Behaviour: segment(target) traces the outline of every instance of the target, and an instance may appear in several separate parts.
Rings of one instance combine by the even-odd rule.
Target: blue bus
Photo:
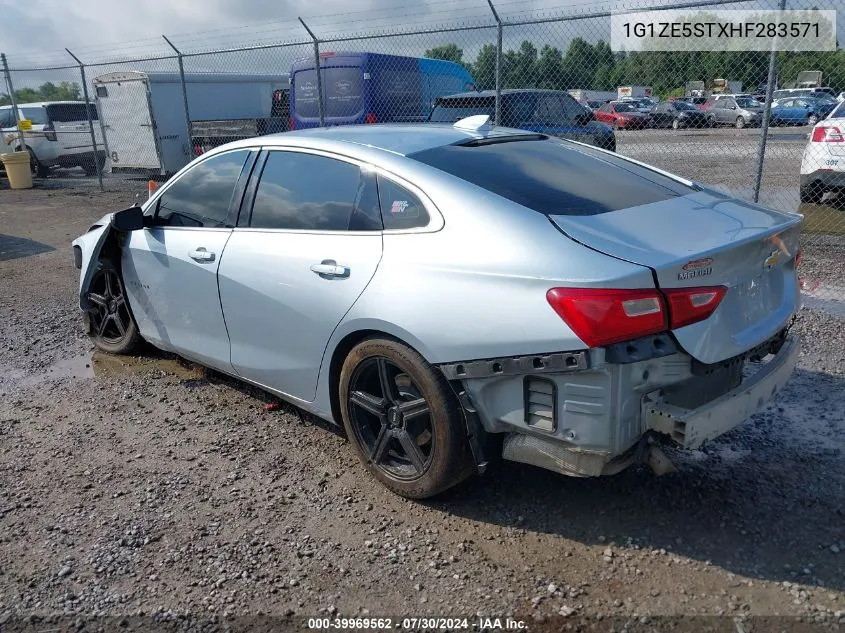
[[[459,64],[442,60],[364,52],[320,53],[320,69],[324,103],[324,121],[326,125],[341,125],[386,122],[404,122],[425,121],[439,96],[475,89],[474,80],[468,70]],[[297,60],[292,66],[290,76],[290,129],[301,129],[319,126],[317,79],[313,57]]]

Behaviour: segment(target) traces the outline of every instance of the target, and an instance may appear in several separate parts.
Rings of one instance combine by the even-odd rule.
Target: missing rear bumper
[[[785,385],[797,362],[800,350],[800,343],[797,336],[791,335],[785,341],[775,356],[759,371],[742,382],[739,386],[720,397],[696,408],[687,409],[665,401],[659,392],[648,394],[642,399],[642,418],[645,428],[665,434],[682,447],[692,449],[700,447],[703,442],[723,434],[737,426],[761,408]]]

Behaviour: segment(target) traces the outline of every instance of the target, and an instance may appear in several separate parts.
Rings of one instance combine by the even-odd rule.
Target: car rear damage
[[[665,443],[690,450],[735,428],[771,400],[785,384],[797,362],[801,344],[788,330],[800,302],[796,270],[800,257],[798,240],[801,215],[782,213],[739,201],[681,179],[659,180],[665,175],[623,158],[586,148],[579,150],[619,169],[620,184],[630,184],[627,207],[612,198],[619,186],[588,194],[587,184],[568,203],[581,206],[568,213],[544,212],[559,236],[606,257],[648,270],[651,280],[641,285],[578,284],[547,287],[547,303],[583,344],[582,348],[524,356],[478,359],[440,364],[440,370],[453,382],[469,418],[476,417],[486,433],[503,437],[501,453],[505,459],[532,464],[568,475],[584,477],[614,474],[636,462],[648,463],[658,474],[673,468],[660,446]],[[630,176],[655,181],[655,193],[638,190]],[[517,199],[522,191],[501,190]]]

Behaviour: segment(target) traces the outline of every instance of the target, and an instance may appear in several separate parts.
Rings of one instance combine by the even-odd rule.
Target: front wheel
[[[110,260],[104,259],[99,261],[92,277],[87,298],[93,309],[88,313],[89,333],[95,346],[103,351],[115,354],[128,354],[136,349],[142,341],[128,303],[122,278],[119,270]]]
[[[339,396],[344,427],[361,460],[372,475],[393,492],[407,498],[420,499],[431,497],[457,484],[472,474],[473,468],[460,407],[444,376],[429,364],[416,352],[398,341],[381,338],[369,338],[354,347],[345,360],[340,373]]]
[[[807,121],[807,125],[811,126],[815,126],[818,122],[818,116],[814,114],[810,114],[808,117]]]
[[[708,116],[706,119],[706,124],[708,128],[712,128],[716,127],[716,120],[714,116]]]
[[[742,129],[745,127],[746,123],[744,117],[740,116],[736,118],[735,127],[738,129]]]
[[[678,119],[674,119],[672,122],[672,129],[674,130],[678,130],[680,127],[680,123]]]
[[[614,120],[612,124],[612,127],[614,131],[618,132],[620,128],[620,124],[618,120]]]

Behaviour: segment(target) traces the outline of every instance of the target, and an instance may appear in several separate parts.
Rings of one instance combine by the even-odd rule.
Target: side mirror
[[[737,106],[730,106],[731,111],[732,110],[736,110],[737,108]]]
[[[145,217],[140,206],[132,206],[130,208],[114,213],[111,220],[111,227],[116,230],[122,232],[128,232],[144,228],[145,224]]]

